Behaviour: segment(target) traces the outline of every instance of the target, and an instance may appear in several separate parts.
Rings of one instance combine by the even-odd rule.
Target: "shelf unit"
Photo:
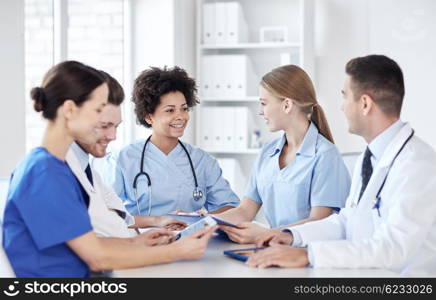
[[[261,137],[263,144],[279,136],[281,132],[271,133],[265,126],[263,118],[258,115],[258,85],[263,75],[282,64],[295,64],[300,66],[313,78],[314,61],[313,48],[313,26],[314,0],[238,0],[234,1],[224,0],[197,0],[196,7],[197,16],[196,25],[196,65],[196,79],[199,86],[199,96],[201,104],[197,107],[195,112],[196,128],[195,132],[197,145],[210,153],[218,159],[225,158],[234,158],[241,165],[242,175],[240,180],[244,181],[240,186],[245,185],[260,149],[250,149],[250,131],[256,129],[261,132]],[[206,95],[202,94],[202,84],[210,70],[202,66],[204,56],[223,56],[226,55],[245,55],[252,64],[254,76],[246,78],[251,78],[250,86],[245,96]],[[205,112],[210,113],[212,108],[233,107],[242,107],[247,107],[253,121],[248,135],[246,147],[238,149],[230,149],[218,146],[210,148],[203,145],[204,141],[203,133],[204,129],[203,122],[210,122],[218,117],[205,115]],[[203,42],[204,4],[230,3],[228,2],[237,2],[243,13],[247,30],[247,38],[242,42],[236,42],[229,44],[220,42],[215,44]],[[279,42],[261,42],[260,34],[261,28],[266,26],[271,27],[285,26],[287,30],[286,40]],[[236,71],[230,68],[225,71],[230,75]],[[215,130],[221,130],[224,125],[216,126]],[[240,197],[243,190],[236,191]],[[282,59],[288,57],[288,61]]]

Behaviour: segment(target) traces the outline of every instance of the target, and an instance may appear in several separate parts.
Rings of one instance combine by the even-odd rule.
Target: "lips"
[[[170,124],[170,127],[178,129],[183,128],[184,128],[186,124]]]

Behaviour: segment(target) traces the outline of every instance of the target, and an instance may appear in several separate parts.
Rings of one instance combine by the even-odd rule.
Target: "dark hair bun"
[[[34,102],[34,107],[35,111],[40,112],[43,110],[45,102],[46,102],[45,96],[44,89],[40,87],[33,87],[31,91],[31,97]]]

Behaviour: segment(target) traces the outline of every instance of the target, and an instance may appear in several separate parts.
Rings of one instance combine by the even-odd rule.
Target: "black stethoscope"
[[[133,182],[133,187],[135,200],[137,205],[138,213],[141,214],[139,203],[139,200],[137,196],[137,185],[139,177],[144,176],[147,178],[148,187],[149,195],[149,204],[148,215],[152,214],[151,213],[151,206],[152,202],[151,197],[151,179],[148,173],[144,171],[144,163],[145,153],[146,147],[151,138],[151,134],[147,139],[143,147],[142,153],[141,155],[140,172],[135,175]],[[203,197],[203,192],[199,189],[196,175],[191,158],[186,148],[180,140],[178,142],[181,146],[186,154],[188,158],[191,169],[194,179],[195,187],[193,193],[193,197],[196,202]]]
[[[373,209],[377,209],[378,215],[380,217],[381,217],[380,212],[380,207],[381,197],[380,195],[382,190],[384,186],[390,171],[396,159],[399,155],[403,149],[412,137],[414,135],[414,131],[412,128],[412,131],[408,138],[405,141],[399,150],[390,164],[386,175],[377,193],[376,198],[374,201],[374,204]]]

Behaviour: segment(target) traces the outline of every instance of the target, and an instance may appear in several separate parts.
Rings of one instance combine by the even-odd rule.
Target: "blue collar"
[[[81,170],[85,171],[85,170],[89,163],[89,154],[84,151],[76,142],[74,142],[71,144],[71,148],[76,156],[79,162]]]
[[[318,130],[316,126],[311,122],[309,127],[302,142],[298,151],[297,151],[296,155],[301,155],[305,156],[312,157],[315,155],[318,136],[319,131]],[[285,133],[280,140],[278,140],[275,146],[269,155],[271,157],[281,152],[282,149],[286,142],[286,138]]]
[[[373,139],[368,146],[376,162],[380,160],[384,151],[393,139],[401,129],[404,125],[404,123],[400,120],[398,120]]]

